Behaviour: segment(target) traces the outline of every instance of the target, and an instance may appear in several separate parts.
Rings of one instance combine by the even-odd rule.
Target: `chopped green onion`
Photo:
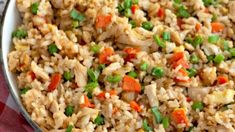
[[[151,132],[149,131],[153,131],[153,127],[152,129],[148,124],[147,120],[145,118],[143,121],[143,127],[144,131]]]
[[[129,9],[125,9],[124,13],[125,17],[129,17],[127,18],[131,17],[132,13],[131,9],[127,8]]]
[[[221,54],[219,54],[215,56],[214,61],[214,62],[218,64],[222,62],[223,60],[224,62],[225,57]]]
[[[160,112],[156,106],[155,106],[151,108],[151,112],[153,113],[156,123],[161,123],[162,119],[162,116]]]
[[[207,56],[207,58],[208,62],[213,61],[214,57],[214,55],[211,55]]]
[[[198,102],[194,102],[191,107],[192,107],[193,110],[201,110],[199,111],[203,110],[204,106],[202,102],[196,101]]]
[[[145,71],[146,71],[149,66],[150,65],[146,62],[143,62],[140,66],[140,70]]]
[[[93,99],[91,98],[93,97],[91,92],[87,92],[87,96],[89,99]]]
[[[171,35],[170,32],[163,32],[162,35],[163,40],[168,41],[172,40],[171,39]]]
[[[152,74],[152,75],[158,78],[159,78],[163,77],[164,73],[164,72],[163,68],[159,67],[155,67],[154,69],[153,67]]]
[[[25,94],[29,89],[30,91],[30,87],[25,87],[20,89],[20,94]]]
[[[39,2],[36,2],[32,4],[31,7],[31,11],[35,16],[37,14],[39,5]]]
[[[93,54],[96,54],[100,52],[101,46],[96,44],[94,46],[93,44],[90,48],[91,51],[95,53]]]
[[[194,68],[189,68],[191,69],[187,69],[188,75],[190,78],[196,75],[197,74],[197,70]]]
[[[85,16],[81,14],[75,9],[74,9],[70,12],[70,16],[73,20],[80,21],[80,22],[84,20],[85,20]]]
[[[229,51],[232,57],[235,57],[235,48],[231,48]]]
[[[198,56],[194,55],[193,54],[190,58],[190,62],[194,64],[198,64],[199,63],[199,59]]]
[[[131,23],[131,27],[134,28],[137,26],[135,21],[134,20],[130,20],[129,23],[130,25]]]
[[[111,75],[107,76],[107,81],[111,83],[117,83],[121,80],[121,76],[119,75]]]
[[[153,38],[156,44],[161,47],[164,48],[166,47],[165,42],[162,40],[161,40],[159,36],[153,35]]]
[[[125,9],[131,8],[132,4],[132,0],[124,0],[124,4],[123,4]]]
[[[95,70],[91,69],[89,69],[88,68],[87,73],[89,77],[93,82],[97,81],[99,76],[99,72]]]
[[[214,0],[203,0],[204,5],[206,6],[215,5],[216,3],[216,1]]]
[[[99,86],[98,82],[89,82],[85,87],[85,91],[89,93],[89,92],[92,93],[95,88]]]
[[[190,17],[190,15],[184,6],[180,6],[177,11],[177,14],[175,14],[179,17],[186,18]]]
[[[128,74],[128,76],[135,78],[139,75],[134,71],[130,71]]]
[[[212,22],[216,21],[217,19],[217,15],[215,14],[213,14],[212,18]]]
[[[63,75],[64,80],[66,81],[70,81],[72,78],[72,73],[69,71],[65,71]]]
[[[51,55],[55,55],[53,54],[58,53],[59,50],[56,45],[57,44],[52,43],[54,44],[50,44],[48,47],[48,51]]]
[[[64,112],[66,116],[71,116],[72,115],[74,111],[74,107],[72,105],[68,105],[65,109],[65,112]]]
[[[201,45],[203,42],[204,41],[202,37],[198,35],[198,36],[195,37],[192,43],[193,46],[196,47],[199,45]]]
[[[20,39],[28,37],[26,36],[28,35],[26,30],[22,29],[18,28],[20,29],[15,30],[12,34],[12,38],[13,37],[19,38]]]
[[[119,13],[122,15],[124,14],[125,9],[122,4],[119,4],[117,7]]]
[[[73,20],[72,23],[72,28],[78,28],[79,26],[79,22],[75,20]]]
[[[181,0],[174,0],[174,3],[181,4]]]
[[[134,4],[138,4],[139,2],[139,0],[132,0],[133,5]]]
[[[169,118],[170,117],[163,117],[162,122],[164,128],[168,128],[170,124],[169,121],[170,123]]]
[[[69,125],[66,130],[66,132],[72,132],[73,126],[74,125]]]
[[[209,43],[213,43],[214,44],[218,42],[220,38],[219,37],[218,35],[212,35],[208,37],[208,41]]]
[[[193,128],[195,127],[191,126],[188,130],[187,132],[193,132]]]
[[[104,116],[103,115],[99,115],[95,118],[94,123],[97,125],[104,125],[105,121],[104,123]]]
[[[105,64],[99,64],[98,69],[100,71],[101,71],[105,68]]]
[[[229,45],[228,41],[224,40],[223,41],[223,49],[225,50],[229,50]]]
[[[142,28],[143,28],[150,31],[153,29],[154,25],[150,22],[146,22],[148,21],[142,23]]]

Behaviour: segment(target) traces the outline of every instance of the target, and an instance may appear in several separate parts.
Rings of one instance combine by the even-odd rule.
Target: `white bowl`
[[[18,11],[16,7],[16,0],[8,0],[6,4],[6,7],[3,13],[2,23],[0,39],[1,39],[1,60],[3,64],[2,66],[4,73],[5,78],[7,81],[9,90],[14,100],[18,106],[22,114],[28,122],[34,129],[36,131],[41,131],[38,125],[34,122],[32,120],[30,116],[27,112],[22,104],[17,86],[16,79],[16,78],[13,73],[10,72],[8,66],[8,61],[7,56],[11,49],[12,45],[12,33],[17,27],[21,22],[21,18]]]

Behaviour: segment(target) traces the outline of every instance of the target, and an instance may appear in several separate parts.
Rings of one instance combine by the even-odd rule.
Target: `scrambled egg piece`
[[[207,95],[206,98],[207,99],[209,104],[227,104],[233,102],[234,100],[235,91],[231,89],[226,89],[222,91],[215,91],[211,94]]]

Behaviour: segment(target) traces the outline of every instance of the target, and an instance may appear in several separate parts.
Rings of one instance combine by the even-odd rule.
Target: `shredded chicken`
[[[144,93],[147,95],[149,102],[151,107],[156,106],[160,105],[159,104],[157,96],[156,87],[157,89],[156,83],[146,86],[145,87]]]
[[[87,67],[86,67],[81,64],[79,63],[81,62],[77,62],[77,63],[74,68],[75,80],[75,81],[78,86],[83,87],[87,84]]]
[[[34,72],[36,76],[40,77],[45,80],[49,80],[49,76],[48,73],[47,73],[42,69],[44,68],[39,67],[33,60],[31,63],[31,68],[33,72]]]

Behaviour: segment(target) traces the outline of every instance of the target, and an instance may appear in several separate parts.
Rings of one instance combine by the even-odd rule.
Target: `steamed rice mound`
[[[235,18],[235,1],[227,0],[135,0],[17,0],[17,6],[22,18],[22,23],[13,33],[13,50],[8,54],[9,70],[16,74],[21,99],[32,120],[38,124],[42,131],[63,131],[70,132],[85,131],[89,132],[94,131],[101,132],[112,131],[122,132],[165,131],[184,131],[235,132],[235,106],[234,102],[235,60],[234,36]]]

